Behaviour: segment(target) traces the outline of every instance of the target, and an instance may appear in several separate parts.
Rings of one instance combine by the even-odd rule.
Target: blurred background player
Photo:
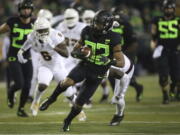
[[[37,77],[38,79],[38,91],[36,91],[34,99],[31,107],[32,113],[35,117],[37,114],[39,109],[39,105],[40,99],[44,91],[49,85],[53,78],[53,76],[57,83],[58,82],[64,79],[67,74],[67,73],[62,62],[61,56],[66,57],[68,57],[68,51],[65,44],[64,43],[64,37],[59,31],[52,29],[49,21],[44,18],[40,17],[35,21],[33,32],[28,36],[28,38],[18,53],[18,58],[21,63],[25,63],[27,60],[23,57],[23,53],[24,53],[30,48],[31,48],[39,54],[40,54],[40,59],[39,64]],[[69,90],[73,90],[70,87]],[[70,97],[74,95],[72,95],[67,96]]]
[[[79,21],[79,16],[78,12],[74,9],[73,8],[69,8],[64,11],[64,18],[63,22],[62,22],[55,28],[58,30],[65,36],[65,39],[69,54],[72,50],[73,50],[74,46],[80,39],[80,34],[82,30],[86,25],[86,24]],[[68,59],[64,59],[65,67],[69,73],[72,70],[79,61],[79,60],[74,58],[71,56],[69,56]],[[76,86],[79,87],[80,84]]]
[[[113,31],[118,33],[122,35],[122,40],[121,42],[122,46],[122,50],[125,55],[135,64],[136,62],[137,55],[137,51],[138,45],[136,40],[137,40],[133,31],[133,29],[131,25],[128,21],[128,16],[126,10],[127,9],[124,9],[120,6],[113,8],[112,11],[115,19],[113,29]],[[143,91],[143,85],[139,84],[136,79],[135,75],[133,75],[133,77],[131,79],[130,86],[132,86],[136,91],[136,100],[138,103],[141,99],[141,98]],[[111,81],[112,86],[114,86],[114,79],[110,78],[110,83]]]
[[[92,25],[92,22],[95,15],[95,12],[92,10],[85,10],[82,15],[82,20],[85,24],[89,26]]]
[[[21,89],[20,101],[17,113],[18,116],[22,117],[26,117],[28,116],[26,112],[24,111],[24,107],[26,103],[30,88],[32,75],[32,63],[30,59],[31,59],[30,50],[26,51],[28,52],[24,54],[24,58],[28,59],[27,63],[23,64],[19,63],[17,59],[17,53],[27,38],[27,36],[31,31],[32,33],[32,26],[35,20],[31,18],[33,10],[34,10],[34,6],[31,0],[22,0],[18,5],[19,16],[11,17],[7,20],[7,22],[1,25],[0,28],[0,33],[10,32],[10,40],[11,42],[9,50],[7,57],[9,64],[10,73],[14,83],[10,88],[8,95],[8,106],[13,109],[14,103],[14,94],[17,90]]]
[[[168,104],[169,102],[169,93],[171,97],[171,98],[175,98],[175,94],[177,99],[180,99],[180,39],[179,31],[180,29],[180,18],[175,15],[176,5],[175,0],[164,0],[162,6],[162,8],[164,15],[159,17],[155,17],[152,22],[151,32],[152,36],[151,47],[153,48],[158,47],[156,48],[161,48],[157,60],[159,76],[159,84],[160,84],[163,96],[163,104]],[[170,90],[169,89],[169,81],[168,77],[170,76],[171,81]],[[176,94],[175,92],[175,88],[177,88]]]
[[[72,51],[74,46],[80,38],[80,34],[82,30],[86,25],[86,24],[79,21],[79,16],[78,12],[74,9],[73,8],[69,8],[64,11],[64,21],[59,24],[56,28],[58,30],[62,33],[65,37],[66,42],[69,53]],[[70,56],[69,58],[64,60],[66,69],[69,71],[80,61]]]

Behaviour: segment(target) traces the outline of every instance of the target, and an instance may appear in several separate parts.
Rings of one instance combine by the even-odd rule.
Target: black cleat
[[[103,95],[100,100],[99,103],[102,103],[108,101],[108,96],[110,95]]]
[[[120,116],[116,115],[114,115],[110,123],[108,124],[111,126],[115,126],[119,125],[122,120],[123,120],[124,116],[125,115]]]
[[[19,109],[18,108],[17,116],[22,117],[28,117],[28,115],[24,110],[23,108]]]
[[[169,104],[169,100],[167,99],[165,100],[163,100],[162,104]]]
[[[169,104],[169,97],[168,92],[164,91],[163,92],[163,100],[162,104]]]
[[[170,92],[169,95],[170,101],[176,101],[175,93],[174,92]]]
[[[138,87],[136,89],[137,92],[136,97],[136,101],[139,102],[141,101],[143,92],[143,86],[142,85],[138,85]]]
[[[71,123],[66,120],[64,120],[63,127],[64,128],[62,128],[64,132],[66,132],[70,131],[69,126],[70,124]]]
[[[14,91],[9,91],[8,94],[8,106],[9,108],[13,108],[14,104]]]
[[[40,111],[44,111],[47,110],[50,105],[54,102],[56,101],[54,100],[50,100],[50,98],[46,98],[48,99],[45,99],[42,103],[39,108]]]

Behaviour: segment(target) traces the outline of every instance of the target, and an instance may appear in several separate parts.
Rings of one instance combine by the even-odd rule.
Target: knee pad
[[[166,76],[160,76],[159,83],[162,87],[164,87],[168,85],[168,77]]]
[[[38,90],[41,92],[43,92],[47,87],[47,85],[45,84],[39,84],[38,86]]]

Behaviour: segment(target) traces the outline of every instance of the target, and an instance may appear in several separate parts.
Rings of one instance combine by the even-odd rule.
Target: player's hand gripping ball
[[[91,50],[92,49],[86,46],[83,46],[81,50],[81,52],[85,55],[83,56],[87,58],[90,57],[92,52]]]

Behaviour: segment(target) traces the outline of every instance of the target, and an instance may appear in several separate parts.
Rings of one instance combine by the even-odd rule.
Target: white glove
[[[160,46],[156,47],[153,53],[153,58],[155,59],[160,57],[162,53],[163,47],[162,45],[158,45]]]
[[[17,57],[18,57],[18,61],[21,63],[26,63],[28,60],[23,57],[23,52],[24,52],[21,48],[18,52]]]

